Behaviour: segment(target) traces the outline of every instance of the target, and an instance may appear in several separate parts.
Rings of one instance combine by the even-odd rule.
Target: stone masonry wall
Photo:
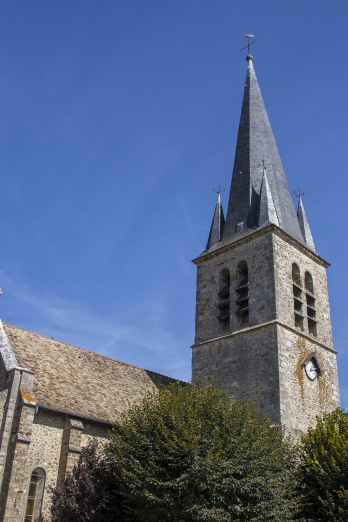
[[[31,421],[30,436],[26,441],[18,440],[18,435],[13,439],[8,458],[8,464],[4,480],[7,482],[6,495],[2,500],[2,513],[0,510],[0,522],[23,522],[31,473],[37,467],[43,468],[46,472],[46,482],[43,506],[43,514],[48,516],[50,512],[50,500],[47,488],[57,486],[60,465],[64,457],[63,436],[66,430],[68,416],[62,414],[40,409],[35,416],[35,408],[30,408]],[[108,425],[86,420],[82,422],[76,419],[73,423],[70,441],[70,448],[68,445],[63,479],[66,471],[70,471],[79,458],[81,449],[93,436],[104,440],[108,435]],[[28,415],[23,407],[18,405],[17,412],[17,420],[14,430],[18,433],[20,419]],[[83,425],[83,430],[78,428]]]
[[[306,432],[310,426],[316,426],[316,416],[332,411],[340,405],[336,358],[336,353],[321,345],[316,340],[304,335],[299,335],[294,328],[290,329],[282,326],[278,326],[279,366],[280,386],[280,404],[282,421],[292,433]],[[316,355],[323,373],[319,378],[312,381],[308,378],[302,365],[307,356],[313,351]]]
[[[213,374],[215,383],[228,393],[231,388],[236,399],[244,397],[253,402],[273,421],[278,421],[280,413],[279,392],[277,331],[275,323],[260,327],[251,327],[235,333],[225,338],[217,339],[192,348],[192,381],[206,383]]]
[[[272,235],[269,230],[256,236],[244,237],[241,241],[233,243],[229,247],[213,252],[200,261],[197,267],[196,318],[196,329],[195,344],[238,330],[238,319],[235,312],[238,306],[235,302],[236,296],[236,288],[239,282],[237,271],[238,264],[242,261],[246,261],[248,265],[249,279],[249,326],[253,326],[271,321],[276,316],[275,301],[274,268]],[[217,307],[222,298],[217,295],[220,289],[220,277],[221,271],[226,268],[230,269],[231,287],[231,303],[230,307],[231,319],[229,332],[224,330],[221,323],[217,318],[219,311]]]
[[[303,432],[315,424],[315,415],[334,410],[339,404],[339,395],[336,356],[332,346],[332,335],[326,273],[327,263],[274,226],[259,231],[229,245],[224,245],[197,259],[197,298],[195,343],[192,348],[192,380],[206,382],[209,376],[213,375],[217,384],[227,391],[232,388],[236,398],[243,396],[257,403],[274,421],[279,417],[292,433]],[[237,264],[243,260],[247,261],[249,276],[249,324],[238,328],[236,319],[234,297]],[[224,268],[229,268],[231,275],[231,318],[229,331],[223,330],[217,317],[218,313],[220,274]],[[305,270],[309,272],[313,279],[318,336],[308,334],[304,285]],[[292,269],[293,262],[299,266],[303,291],[303,301],[304,325],[303,330],[295,326]],[[324,374],[312,382],[306,376],[302,363],[310,352],[315,352]]]
[[[317,257],[310,254],[307,250],[298,248],[293,244],[274,234],[273,238],[274,262],[277,309],[277,319],[290,326],[294,326],[294,307],[292,277],[292,264],[295,263],[300,267],[301,284],[303,291],[303,300],[305,301],[305,291],[304,278],[306,270],[310,273],[313,279],[315,302],[317,325],[317,339],[332,348],[332,334],[329,301],[327,284],[326,269],[325,265]],[[304,319],[304,332],[308,333],[307,322]],[[303,307],[305,313],[305,302]]]

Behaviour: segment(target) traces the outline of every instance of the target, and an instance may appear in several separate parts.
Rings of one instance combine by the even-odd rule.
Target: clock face
[[[307,375],[310,380],[314,380],[316,378],[317,374],[317,369],[312,359],[311,360],[307,362],[305,366],[305,370]]]

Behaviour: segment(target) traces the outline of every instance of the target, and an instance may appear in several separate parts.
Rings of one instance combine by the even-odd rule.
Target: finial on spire
[[[221,185],[219,180],[218,190],[214,189],[212,190],[215,191],[219,196],[223,190],[224,191],[226,190],[224,189],[221,190]]]
[[[301,189],[300,188],[298,184],[298,188],[297,192],[296,190],[293,191],[293,195],[295,195],[297,197],[301,198],[302,195],[305,195],[304,191]]]
[[[251,45],[257,41],[255,40],[250,43],[250,38],[252,38],[255,36],[251,34],[246,34],[248,35],[245,35],[248,40],[248,44],[243,48],[242,47],[241,51],[247,48],[248,48],[248,54],[246,58],[246,59],[249,63],[249,60],[253,61],[253,57],[250,53],[250,45]]]

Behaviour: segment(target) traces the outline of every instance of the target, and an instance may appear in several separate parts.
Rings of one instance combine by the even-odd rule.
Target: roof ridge
[[[8,323],[2,322],[3,325],[15,328],[47,339],[50,341],[54,341],[77,349],[82,350],[86,352],[91,353],[97,356],[114,361],[120,364],[134,368],[141,369],[139,370],[144,370],[149,373],[175,380],[179,382],[184,382],[186,381],[181,381],[172,377],[161,374],[157,372],[133,365],[105,355],[90,350],[66,343],[38,333],[16,326]]]

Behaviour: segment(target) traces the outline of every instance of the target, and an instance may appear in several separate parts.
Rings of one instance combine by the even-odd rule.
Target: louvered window
[[[306,304],[307,306],[307,315],[308,333],[314,336],[317,336],[317,326],[316,313],[314,291],[313,280],[311,275],[307,270],[305,273]]]
[[[301,283],[300,270],[297,264],[293,262],[292,269],[293,295],[294,305],[294,318],[295,326],[303,330],[303,323],[304,319],[303,310],[303,294],[302,287]]]
[[[31,475],[29,487],[25,517],[24,522],[34,522],[41,516],[43,498],[44,492],[46,475],[45,471],[41,468],[35,468]]]
[[[236,313],[238,320],[238,327],[245,325],[246,326],[249,322],[249,290],[248,271],[247,262],[243,261],[238,264],[237,270],[237,274],[239,281],[236,288],[236,302],[235,300],[237,306]]]
[[[220,282],[219,287],[220,289],[218,293],[219,298],[218,311],[219,311],[218,318],[221,323],[224,330],[229,330],[230,320],[230,273],[228,269],[223,269],[220,275]]]

